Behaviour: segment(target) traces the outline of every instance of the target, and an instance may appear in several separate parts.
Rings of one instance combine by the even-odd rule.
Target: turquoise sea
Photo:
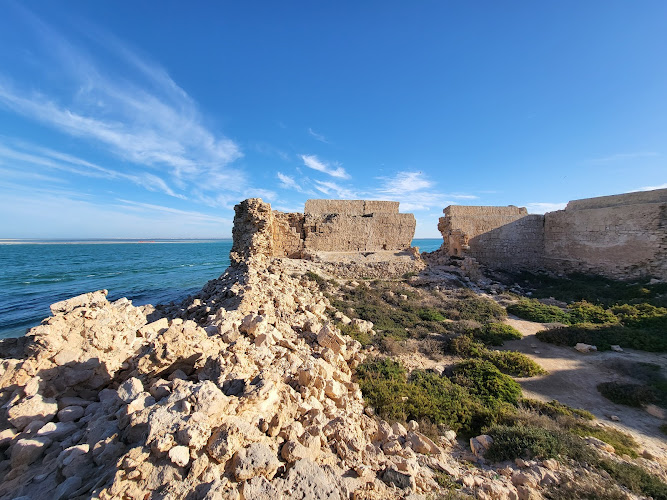
[[[208,281],[221,275],[229,264],[230,240],[205,240],[191,241],[157,240],[148,242],[130,241],[20,241],[0,240],[0,338],[20,336],[50,314],[49,304],[80,294],[101,289],[108,289],[110,301],[126,296],[136,305],[166,303],[180,300],[198,291]],[[415,239],[412,244],[422,251],[439,249],[442,239]]]

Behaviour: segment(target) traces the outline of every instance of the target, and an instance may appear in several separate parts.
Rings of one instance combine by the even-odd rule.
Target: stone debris
[[[577,343],[573,348],[579,352],[584,353],[596,352],[597,351],[597,347],[595,346],[583,343]]]

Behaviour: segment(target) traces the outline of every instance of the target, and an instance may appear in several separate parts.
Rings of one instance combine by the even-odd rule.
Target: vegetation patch
[[[514,401],[517,397],[515,391],[521,389],[514,381],[498,372],[492,365],[479,373],[469,367],[461,368],[460,378],[452,378],[432,372],[415,370],[409,375],[399,362],[388,359],[376,359],[365,362],[357,368],[356,377],[365,399],[382,418],[392,421],[405,421],[409,420],[426,421],[436,426],[443,425],[467,436],[479,434],[483,427],[493,424],[504,411],[509,411],[506,401]],[[499,387],[502,393],[501,397],[493,393],[494,387]],[[507,378],[499,383],[497,379],[503,377]],[[469,385],[460,386],[459,381]],[[474,387],[474,382],[478,382],[480,386]]]
[[[640,384],[613,382],[607,382],[598,384],[597,389],[604,397],[615,403],[636,407],[640,407],[657,402],[657,397],[655,393],[650,387]]]
[[[520,377],[529,377],[544,374],[547,372],[526,355],[513,351],[496,351],[488,349],[485,345],[480,342],[475,341],[472,336],[463,334],[451,339],[448,346],[448,350],[454,354],[469,358],[477,358],[488,361],[503,373],[513,376]]]
[[[619,281],[600,276],[577,273],[562,277],[556,277],[545,274],[535,274],[526,272],[516,276],[516,281],[524,287],[532,289],[534,298],[547,298],[552,297],[568,303],[584,300],[593,303],[609,306],[620,304],[632,304],[647,303],[656,306],[667,307],[667,283],[658,283],[650,284],[648,279],[628,281]]]
[[[536,413],[540,415],[545,415],[553,419],[560,417],[578,417],[587,420],[594,420],[594,414],[582,409],[572,408],[556,400],[553,400],[549,402],[543,402],[538,400],[525,398],[520,400],[519,405],[522,408]]]
[[[537,458],[541,459],[554,458],[569,458],[580,461],[592,458],[592,453],[581,439],[567,432],[530,426],[518,426],[496,425],[486,431],[493,438],[493,442],[484,457],[496,462],[511,460],[520,457],[528,459]]]
[[[473,338],[482,342],[487,345],[498,346],[503,345],[504,341],[520,339],[522,338],[522,334],[512,326],[502,323],[490,323],[477,330],[473,330],[472,333]]]
[[[624,462],[620,462],[609,460],[599,460],[597,466],[608,473],[613,479],[633,492],[651,497],[655,500],[667,500],[667,485],[658,478],[636,465]]]
[[[571,322],[569,314],[558,307],[550,305],[545,305],[534,299],[523,299],[518,302],[507,307],[507,312],[527,320],[542,323],[557,323],[570,324]]]
[[[547,342],[557,345],[573,346],[580,342],[597,346],[598,350],[610,350],[612,345],[618,345],[625,348],[629,348],[651,352],[667,352],[667,330],[653,329],[643,329],[627,327],[618,324],[614,325],[596,325],[584,324],[575,326],[555,328],[538,332],[536,336],[540,341]]]

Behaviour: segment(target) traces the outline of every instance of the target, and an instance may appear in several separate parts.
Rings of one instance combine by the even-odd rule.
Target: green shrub
[[[466,388],[455,383],[447,377],[431,372],[416,370],[411,373],[409,377],[400,363],[386,359],[382,360],[368,360],[357,368],[357,379],[365,399],[383,419],[399,421],[414,420],[423,422],[427,421],[436,426],[442,425],[466,436],[478,434],[483,427],[493,424],[502,412],[508,410],[501,402],[497,402],[492,409],[485,407],[484,401],[473,394]]]
[[[567,427],[570,432],[582,437],[591,436],[601,440],[613,446],[617,454],[622,455],[627,455],[634,458],[638,457],[637,450],[639,445],[632,436],[612,428],[606,427],[599,427],[580,422],[569,423]]]
[[[488,351],[482,357],[490,362],[494,365],[502,372],[509,375],[517,377],[530,377],[548,373],[544,369],[529,357],[521,353],[513,351]]]
[[[601,351],[610,349],[612,345],[618,345],[622,347],[653,352],[667,352],[667,330],[640,329],[627,327],[620,325],[593,325],[583,324],[581,325],[563,327],[540,331],[536,335],[540,341],[561,345],[573,346],[580,342],[595,345]]]
[[[572,324],[584,323],[601,324],[611,324],[619,322],[618,318],[614,315],[612,311],[605,309],[599,305],[595,305],[585,301],[581,301],[573,303],[568,306],[568,312],[570,316],[570,320]]]
[[[647,386],[639,384],[612,382],[607,382],[598,384],[597,389],[604,397],[615,403],[636,407],[641,407],[656,402],[657,398],[654,390]]]
[[[593,455],[581,439],[566,432],[530,426],[515,426],[499,425],[488,428],[487,433],[493,438],[493,442],[485,454],[485,458],[497,462],[514,459],[519,457],[544,459],[549,458],[571,458],[575,460],[587,460]]]
[[[541,415],[545,415],[551,418],[555,418],[563,416],[574,417],[578,417],[587,420],[594,420],[594,414],[582,409],[572,408],[556,400],[553,400],[549,402],[544,402],[537,400],[524,398],[519,401],[519,407],[535,412]]]
[[[520,332],[510,325],[499,323],[490,323],[481,328],[472,332],[473,337],[487,345],[500,346],[507,340],[521,339],[522,335]]]
[[[504,402],[516,405],[521,395],[521,388],[512,378],[500,372],[493,364],[488,361],[480,359],[470,359],[457,364],[453,368],[453,381],[462,386],[466,387],[470,393],[480,397],[490,405],[493,406],[499,403]]]
[[[507,307],[507,312],[515,315],[521,318],[532,321],[542,323],[556,323],[571,324],[571,319],[569,314],[556,306],[545,305],[534,299],[521,299],[518,303],[512,304]]]
[[[451,318],[454,319],[475,320],[481,323],[487,323],[501,320],[507,316],[506,310],[494,301],[484,297],[481,297],[471,291],[466,290],[458,300],[447,304],[448,308],[455,309],[458,313],[458,318]]]
[[[629,282],[619,281],[600,276],[577,274],[573,274],[566,277],[557,277],[541,274],[522,273],[516,280],[523,286],[533,289],[533,295],[537,298],[545,298],[552,297],[569,303],[583,300],[608,306],[621,303],[631,303],[646,302],[655,305],[664,305],[667,298],[667,283],[648,284],[648,280]]]
[[[667,500],[667,485],[658,478],[649,473],[642,468],[636,465],[624,462],[618,462],[610,460],[600,460],[597,464],[598,467],[606,471],[616,481],[630,490],[635,493],[653,497],[654,500]]]
[[[422,308],[418,313],[419,319],[426,321],[433,321],[440,322],[446,319],[438,310],[430,308]]]

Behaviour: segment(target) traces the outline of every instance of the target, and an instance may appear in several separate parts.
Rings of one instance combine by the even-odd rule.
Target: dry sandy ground
[[[535,337],[535,333],[543,328],[542,324],[511,317],[505,321],[524,335],[523,339],[505,342],[503,349],[519,351],[530,357],[548,371],[548,375],[521,379],[516,379],[522,386],[525,397],[548,401],[555,399],[570,406],[589,410],[606,425],[615,427],[634,436],[645,448],[657,457],[667,458],[667,438],[658,428],[667,421],[651,415],[644,410],[615,404],[601,396],[596,387],[599,383],[618,380],[632,382],[632,380],[607,367],[610,360],[617,359],[655,363],[662,367],[663,373],[667,373],[667,354],[648,353],[643,351],[627,350],[621,353],[610,351],[582,354],[570,347],[561,347],[541,342]],[[619,422],[610,421],[611,414],[620,418]]]

